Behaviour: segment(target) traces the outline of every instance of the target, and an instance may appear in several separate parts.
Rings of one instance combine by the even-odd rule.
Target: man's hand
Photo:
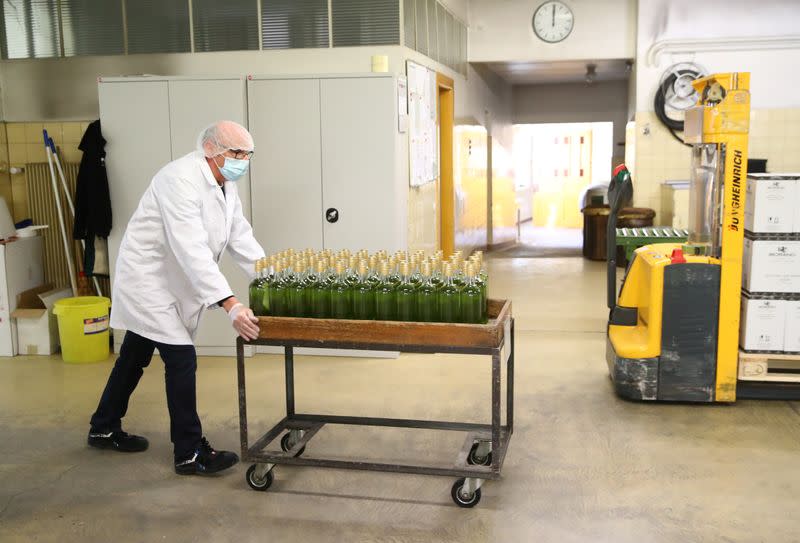
[[[230,308],[226,308],[233,327],[241,338],[248,340],[254,340],[258,338],[259,333],[258,320],[254,315],[251,309],[239,302],[235,302],[231,304]]]

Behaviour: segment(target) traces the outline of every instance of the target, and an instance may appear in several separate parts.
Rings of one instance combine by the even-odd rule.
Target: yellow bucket
[[[56,301],[53,312],[57,317],[63,361],[73,363],[83,363],[103,361],[109,357],[109,317],[110,299],[103,297],[91,296],[66,298]]]

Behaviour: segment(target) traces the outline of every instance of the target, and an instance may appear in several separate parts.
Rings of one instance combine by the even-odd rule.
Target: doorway
[[[507,256],[530,257],[581,256],[583,218],[581,210],[594,192],[603,193],[610,180],[613,148],[613,122],[594,122],[589,123],[556,123],[515,125],[513,155],[518,200],[520,204],[520,244],[508,250],[515,254]]]
[[[439,134],[439,204],[440,213],[438,229],[440,243],[440,247],[446,258],[455,251],[455,196],[453,175],[454,135],[454,83],[452,79],[440,73],[437,73],[437,103]]]

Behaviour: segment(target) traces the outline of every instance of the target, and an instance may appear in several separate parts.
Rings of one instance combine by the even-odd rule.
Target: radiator
[[[70,288],[69,273],[59,226],[58,214],[52,188],[49,165],[45,163],[28,163],[25,170],[27,186],[29,213],[36,225],[49,225],[48,229],[43,230],[44,264],[44,272],[45,282],[60,287]],[[76,275],[83,267],[83,254],[80,242],[72,240],[74,220],[63,192],[62,185],[56,168],[57,184],[65,223],[72,257],[75,264]],[[61,163],[73,203],[79,164],[73,163]],[[98,277],[102,294],[109,297],[110,291],[108,278]]]

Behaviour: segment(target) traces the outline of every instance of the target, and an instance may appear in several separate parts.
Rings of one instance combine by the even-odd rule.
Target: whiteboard
[[[435,180],[438,176],[438,141],[437,110],[437,95],[436,72],[409,60],[407,66],[408,90],[410,165],[410,186],[420,186]]]

